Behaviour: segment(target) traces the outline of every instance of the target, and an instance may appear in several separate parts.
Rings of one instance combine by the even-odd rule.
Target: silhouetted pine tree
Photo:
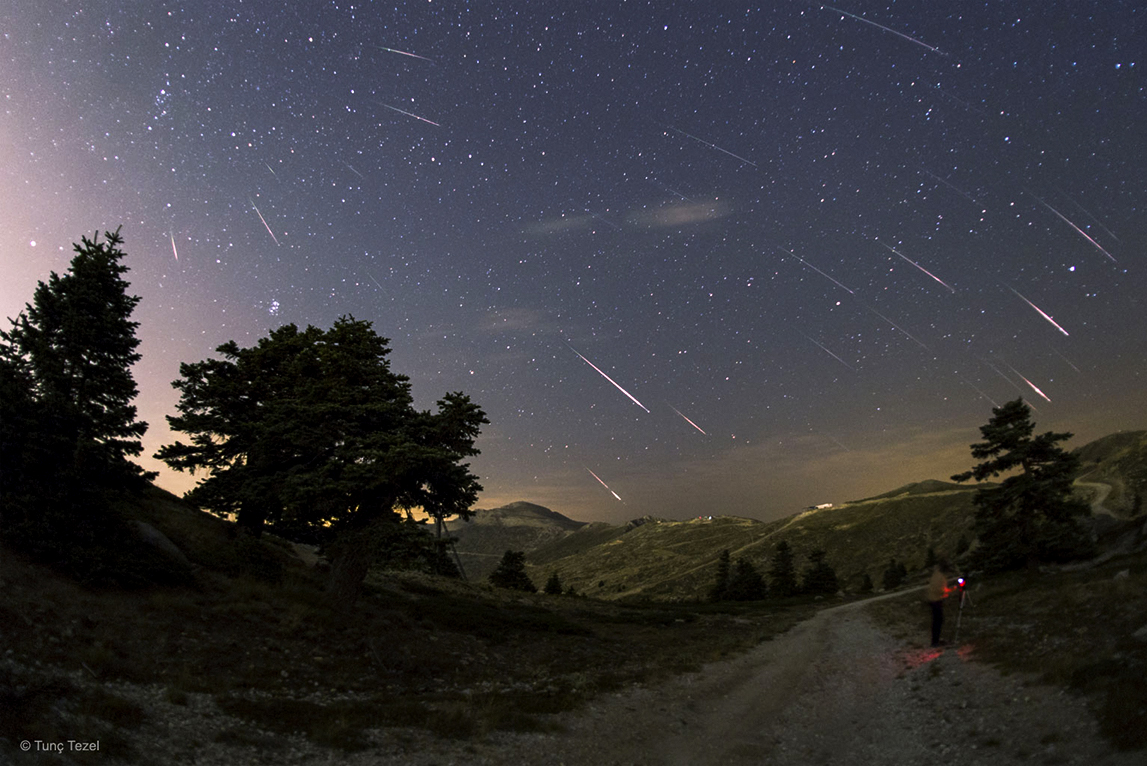
[[[731,565],[730,553],[728,549],[724,549],[718,558],[715,582],[710,590],[709,599],[715,602],[725,600],[728,596],[728,591],[730,583]]]
[[[796,594],[798,587],[794,560],[791,548],[786,541],[780,541],[776,547],[776,554],[769,572],[771,580],[771,592],[775,595],[783,598]]]
[[[904,564],[896,562],[895,558],[890,558],[888,565],[884,571],[882,579],[882,585],[885,590],[893,590],[902,584],[906,576],[906,568]]]
[[[551,572],[551,574],[544,587],[544,593],[551,595],[561,595],[563,592],[563,588],[557,571]]]
[[[150,546],[141,545],[134,530],[113,508],[125,492],[141,491],[150,475],[128,459],[139,454],[147,424],[137,420],[133,401],[138,391],[130,368],[140,357],[135,332],[139,324],[130,318],[140,298],[128,295],[119,230],[80,240],[67,272],[38,283],[32,298],[7,331],[0,331],[0,527],[6,544],[89,584],[143,585],[184,580],[187,569]]]
[[[973,500],[976,506],[975,525],[980,544],[974,554],[976,566],[997,571],[1026,566],[1033,567],[1042,562],[1058,562],[1094,554],[1093,546],[1077,519],[1090,514],[1090,506],[1072,495],[1072,485],[1079,466],[1078,457],[1057,446],[1073,434],[1048,432],[1034,437],[1030,409],[1021,398],[992,409],[993,417],[980,430],[985,441],[971,445],[972,456],[982,461],[966,472],[952,477],[957,483],[973,478],[979,481],[1010,473],[998,486],[979,488]]]
[[[525,552],[507,550],[498,566],[488,577],[489,582],[496,587],[519,590],[530,592],[537,592],[537,588],[529,578],[525,570]]]
[[[138,455],[147,424],[136,420],[137,408],[131,403],[138,392],[130,367],[140,359],[135,332],[139,324],[129,319],[140,298],[126,294],[129,284],[122,278],[129,268],[121,264],[123,239],[118,230],[105,233],[105,240],[82,238],[65,276],[51,272],[47,283],[39,282],[32,300],[12,323],[10,331],[0,331],[0,376],[6,393],[3,432],[6,454],[10,439],[28,440],[29,430],[21,438],[13,429],[30,429],[32,438],[52,443],[53,460],[22,468],[58,487],[62,482],[118,488],[146,474],[127,458]],[[18,467],[6,461],[5,472]]]
[[[805,572],[802,584],[802,592],[811,595],[826,595],[835,594],[839,589],[838,579],[834,570],[825,560],[827,553],[823,550],[815,550],[809,554],[810,568]]]
[[[755,601],[767,598],[768,592],[764,578],[748,560],[742,557],[737,559],[726,592],[726,599],[736,601]]]

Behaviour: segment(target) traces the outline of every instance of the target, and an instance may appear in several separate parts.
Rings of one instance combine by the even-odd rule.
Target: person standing
[[[947,562],[940,560],[935,565],[927,589],[927,597],[931,610],[931,647],[938,647],[942,643],[940,638],[944,620],[944,601],[947,597],[949,592],[947,573],[949,569]]]

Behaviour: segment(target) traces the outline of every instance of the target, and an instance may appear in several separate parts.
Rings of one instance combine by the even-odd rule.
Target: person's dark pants
[[[931,630],[932,642],[933,647],[940,645],[940,637],[944,619],[944,605],[943,601],[934,601],[930,603],[932,615],[932,628]]]

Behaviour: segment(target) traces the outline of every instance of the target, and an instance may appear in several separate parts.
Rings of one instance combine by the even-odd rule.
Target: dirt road
[[[902,766],[944,764],[999,766],[1024,763],[1128,765],[1142,763],[1142,754],[1113,755],[1097,734],[1093,719],[1081,701],[1060,691],[1000,674],[970,659],[967,648],[916,649],[880,630],[858,604],[827,610],[747,654],[659,685],[601,699],[568,722],[568,730],[558,735],[508,735],[452,756],[441,753],[439,763],[588,765],[677,764],[694,766],[752,764],[872,764]]]
[[[163,702],[163,687],[144,688],[153,698],[139,700],[153,710],[170,710],[171,718],[154,713],[151,729],[139,729],[140,750],[154,756],[145,763],[194,763],[200,766],[229,766],[234,763],[273,763],[277,766],[768,766],[1014,766],[1036,764],[1095,766],[1142,766],[1144,753],[1114,754],[1098,735],[1096,723],[1083,701],[1060,690],[1001,674],[973,659],[972,646],[926,648],[928,615],[910,595],[897,602],[920,613],[920,637],[895,638],[875,623],[861,602],[827,610],[743,655],[664,682],[599,697],[576,713],[563,715],[561,732],[542,734],[497,733],[476,742],[438,738],[421,729],[380,730],[370,749],[349,754],[321,749],[298,734],[264,752],[220,740],[218,712],[207,699],[201,712]]]

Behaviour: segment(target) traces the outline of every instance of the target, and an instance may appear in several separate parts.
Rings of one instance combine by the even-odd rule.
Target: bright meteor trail
[[[273,232],[271,228],[257,207],[253,202],[254,201],[249,200],[251,203],[254,210],[257,214],[260,219],[263,223],[265,227],[277,246],[281,245],[280,244]]]
[[[380,50],[406,56],[418,59],[432,63],[436,63],[432,59],[408,52],[383,46],[376,46],[378,45],[372,46]]]
[[[1101,252],[1113,262],[1118,261],[1094,239],[1061,213],[1043,200],[1030,192],[1027,192],[1041,204],[1074,229],[1078,233],[1086,239]]]
[[[179,260],[175,242],[173,232],[170,234],[174,257],[177,262]]]
[[[682,413],[671,405],[669,405],[672,410],[697,430],[706,436],[708,434],[689,418]]]
[[[916,263],[885,243],[881,242],[881,244],[893,253],[933,279],[953,293],[956,293],[955,289],[923,267]]]
[[[402,114],[424,122],[428,123],[437,127],[441,127],[440,124],[407,111],[385,104],[381,104],[382,106]]]
[[[621,501],[620,496],[615,492],[595,473],[590,469],[586,466],[586,470],[614,496],[617,500]]]
[[[636,404],[648,413],[651,412],[644,405],[611,378],[599,368],[578,352],[568,342],[567,344],[573,352],[601,375]]]
[[[1070,334],[1061,326],[1055,322],[1053,318],[1017,291],[1010,287],[1008,289],[1032,308],[1057,329],[1066,336]]]
[[[1048,402],[1051,403],[1052,400],[1033,383],[1012,366],[1006,362],[1003,362],[1011,371],[1022,379],[1034,391]]]

